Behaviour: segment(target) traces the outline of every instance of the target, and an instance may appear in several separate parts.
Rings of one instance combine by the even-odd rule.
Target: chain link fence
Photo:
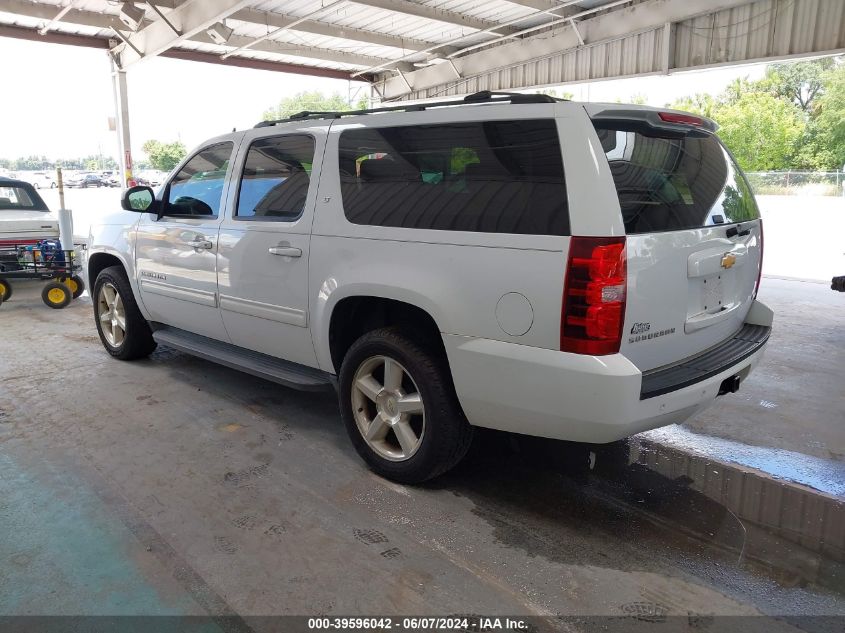
[[[751,172],[745,173],[756,195],[800,195],[823,196],[845,196],[845,172],[782,171],[784,172]]]

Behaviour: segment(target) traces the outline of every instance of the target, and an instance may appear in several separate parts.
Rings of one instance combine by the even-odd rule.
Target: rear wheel
[[[56,281],[52,281],[45,284],[41,294],[43,302],[49,307],[56,309],[61,309],[67,306],[72,301],[72,293],[63,283]]]
[[[84,292],[85,288],[85,284],[81,277],[77,275],[72,276],[64,279],[63,281],[68,287],[71,290],[73,299],[78,298]]]
[[[343,360],[340,375],[340,402],[343,419],[353,445],[372,470],[389,479],[404,483],[419,483],[440,475],[456,465],[469,449],[473,431],[466,420],[456,397],[445,359],[413,337],[395,328],[382,328],[364,335],[354,343]]]
[[[13,292],[12,286],[10,282],[5,278],[0,277],[0,300],[6,301],[12,296]]]
[[[103,269],[96,278],[93,295],[95,321],[102,344],[108,353],[114,357],[123,360],[131,360],[148,356],[156,347],[149,325],[140,313],[129,283],[124,271],[119,265]]]

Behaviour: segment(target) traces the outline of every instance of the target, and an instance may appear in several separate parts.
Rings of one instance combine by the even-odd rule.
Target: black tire
[[[378,329],[365,334],[354,343],[343,359],[339,380],[341,415],[355,449],[373,471],[386,478],[400,483],[415,484],[437,477],[453,467],[464,457],[470,446],[472,438],[472,428],[467,421],[457,399],[446,359],[434,345],[424,343],[425,337],[408,333],[393,327]],[[359,368],[371,359],[382,355],[398,362],[416,386],[424,402],[425,425],[416,450],[411,456],[400,461],[393,461],[382,456],[364,439],[356,421],[352,392],[353,379]]]
[[[56,281],[47,282],[41,292],[42,301],[49,307],[55,309],[63,309],[72,301],[72,294],[69,288],[63,283]]]
[[[0,277],[0,300],[4,301],[8,301],[11,297],[13,293],[13,289],[11,284],[7,278]]]
[[[69,278],[66,278],[64,281],[68,286],[71,290],[73,299],[78,298],[84,292],[85,288],[85,284],[83,279],[78,275],[74,275]]]
[[[103,269],[97,276],[92,295],[95,323],[103,346],[110,355],[121,360],[132,360],[147,357],[156,347],[149,325],[140,312],[127,277],[121,266],[114,266]],[[107,284],[111,285],[120,297],[124,309],[126,329],[122,341],[116,345],[112,345],[105,334],[99,317],[102,309],[100,296],[101,290]]]

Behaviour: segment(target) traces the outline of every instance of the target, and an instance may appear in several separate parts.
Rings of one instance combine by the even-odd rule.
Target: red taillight
[[[626,257],[624,237],[614,238],[572,237],[570,247],[565,280],[561,322],[561,351],[593,355],[604,355],[619,352],[625,313],[626,287]]]
[[[696,116],[684,114],[668,112],[660,112],[659,116],[662,121],[669,123],[685,124],[700,127],[704,126],[704,119]]]
[[[758,274],[757,280],[753,296],[755,300],[758,293],[761,281],[763,261],[764,249],[764,241],[763,222],[761,218],[759,222],[760,236],[760,258]]]

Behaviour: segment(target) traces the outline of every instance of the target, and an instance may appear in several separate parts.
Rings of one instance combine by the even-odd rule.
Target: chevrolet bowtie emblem
[[[736,262],[736,256],[731,253],[726,253],[722,258],[720,263],[722,267],[726,269],[730,269]]]

